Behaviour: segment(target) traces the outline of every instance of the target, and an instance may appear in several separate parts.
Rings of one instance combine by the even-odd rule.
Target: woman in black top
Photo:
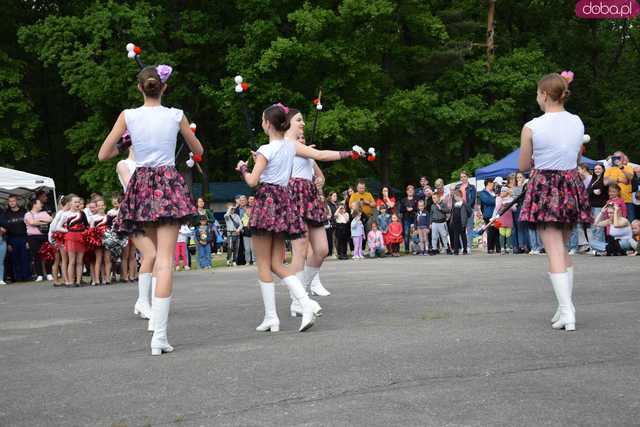
[[[335,219],[335,215],[337,208],[338,195],[336,191],[330,193],[325,205],[328,210],[330,214],[328,226],[326,229],[328,245],[328,256],[333,256],[334,240],[334,235],[336,224]]]
[[[604,166],[598,162],[594,167],[592,178],[587,190],[591,207],[591,212],[592,218],[597,218],[598,215],[607,202],[608,198],[608,189],[604,182]],[[600,227],[591,227],[589,230],[588,237],[590,241],[596,240],[601,241],[605,241],[604,228]]]

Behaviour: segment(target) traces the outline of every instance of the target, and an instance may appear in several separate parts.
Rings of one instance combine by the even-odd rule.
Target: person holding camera
[[[604,172],[604,181],[605,185],[616,184],[620,187],[620,196],[623,200],[626,207],[624,215],[632,222],[635,218],[634,206],[632,202],[632,191],[631,184],[634,174],[633,168],[629,165],[627,156],[622,151],[616,151],[610,158],[611,166]]]
[[[240,217],[236,210],[236,205],[230,202],[227,206],[227,211],[224,216],[226,227],[228,241],[227,254],[227,266],[237,265],[237,261],[239,246],[239,241],[242,230],[242,222]]]
[[[639,243],[634,239],[630,222],[621,213],[621,209],[619,205],[614,203],[608,203],[605,207],[594,221],[594,226],[602,228],[606,228],[608,237],[606,242],[594,240],[590,243],[592,254],[596,256],[609,255],[626,255],[627,251],[635,251]]]

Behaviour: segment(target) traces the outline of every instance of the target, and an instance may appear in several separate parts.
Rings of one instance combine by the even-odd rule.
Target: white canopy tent
[[[10,195],[15,195],[21,198],[25,198],[35,191],[47,188],[52,190],[54,194],[54,200],[58,201],[57,198],[54,179],[8,168],[0,167],[0,203],[5,204]]]

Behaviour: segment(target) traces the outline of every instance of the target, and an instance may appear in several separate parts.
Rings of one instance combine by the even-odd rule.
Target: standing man
[[[404,239],[405,252],[409,253],[409,246],[411,238],[410,231],[411,225],[415,225],[415,215],[417,208],[417,199],[415,196],[415,190],[413,185],[406,185],[406,197],[401,200],[400,205],[399,212],[402,216]]]
[[[424,199],[428,198],[431,199],[431,196],[427,197],[426,195],[426,191],[429,187],[430,190],[429,182],[426,176],[421,176],[419,180],[419,186],[416,191],[416,198],[419,199]]]
[[[604,178],[604,185],[618,184],[620,188],[620,197],[623,199],[627,209],[627,218],[631,223],[636,217],[635,210],[632,201],[632,195],[631,182],[634,176],[633,168],[629,165],[627,156],[622,151],[616,151],[611,157],[611,166],[605,171]]]
[[[14,280],[17,282],[22,281],[28,281],[32,279],[30,265],[31,261],[27,247],[27,234],[26,225],[24,221],[26,210],[18,205],[17,197],[12,195],[8,199],[8,208],[5,215],[5,221],[7,232],[7,241],[12,267]]]
[[[250,196],[247,200],[243,213],[241,214],[242,230],[242,238],[244,249],[245,263],[253,265],[255,262],[255,255],[253,254],[252,243],[252,238],[250,229],[249,225],[249,221],[252,209],[255,202],[255,196]],[[244,198],[246,196],[240,196]]]
[[[472,238],[472,234],[474,226],[474,223],[476,200],[477,191],[475,186],[469,183],[468,173],[463,169],[460,173],[460,183],[455,188],[461,191],[464,202],[472,213],[467,219],[466,227],[467,241],[467,253],[471,255]]]
[[[489,222],[493,216],[496,202],[496,196],[494,192],[494,183],[492,178],[487,178],[485,181],[485,187],[479,194],[481,205],[481,210],[485,224]],[[494,253],[499,254],[501,253],[499,240],[498,229],[492,226],[487,229],[487,245],[488,253],[490,254]]]
[[[376,206],[375,200],[370,192],[366,192],[366,186],[364,181],[360,180],[357,185],[356,192],[351,195],[349,199],[349,207],[351,207],[354,202],[361,202],[362,206],[362,212],[363,216],[362,220],[364,225],[367,232],[370,230],[369,218],[371,217]]]

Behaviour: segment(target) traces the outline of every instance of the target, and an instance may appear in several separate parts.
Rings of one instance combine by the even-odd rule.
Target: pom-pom
[[[46,262],[53,262],[55,259],[56,250],[54,246],[52,246],[49,242],[45,242],[40,248],[38,252],[40,259]]]
[[[235,87],[235,92],[237,93],[241,93],[243,92],[243,88],[241,84],[237,84]]]
[[[94,250],[102,245],[103,236],[104,232],[104,228],[100,227],[93,227],[86,230],[83,234],[83,238],[84,242],[90,250]]]
[[[361,157],[365,157],[366,155],[366,153],[363,148],[357,145],[355,145],[352,147],[352,151],[356,153]]]
[[[196,132],[197,126],[195,123],[191,123],[189,127],[190,127],[191,131],[194,133]]]
[[[243,77],[240,75],[236,75],[238,76],[235,76],[234,80],[237,85],[240,85],[243,81]]]
[[[357,152],[353,151],[352,150],[351,156],[352,160],[357,160],[360,156]]]
[[[323,109],[323,105],[319,103],[316,105],[316,109],[319,111],[321,111]]]
[[[135,46],[133,43],[127,43],[126,46],[126,50],[129,52],[133,51],[133,50]]]
[[[583,144],[589,143],[591,139],[590,136],[591,135],[585,134],[583,136]]]
[[[135,58],[136,54],[134,53],[136,52],[130,51],[128,53],[128,58],[131,59]]]
[[[193,160],[198,164],[202,162],[202,155],[200,154],[194,154],[193,156]]]
[[[316,105],[322,104],[321,103],[320,98],[316,98],[313,100],[313,104]]]
[[[573,80],[574,78],[574,74],[573,72],[569,70],[564,70],[566,71],[562,71],[560,75],[566,80],[569,85]]]
[[[141,53],[141,48],[138,46],[134,46],[133,51],[136,55],[140,55]]]
[[[169,79],[171,75],[173,70],[171,66],[163,64],[156,66],[156,70],[159,76],[162,83],[166,83],[168,79]]]
[[[186,161],[186,165],[190,168],[194,168],[193,167],[195,164],[194,160],[191,158]]]
[[[499,229],[500,227],[501,229],[501,225],[502,225],[500,221],[501,220],[498,220],[494,221],[494,227]]]
[[[249,88],[249,84],[245,82],[241,82],[243,83],[240,83],[240,87],[241,87],[243,92],[247,92]]]
[[[54,245],[59,248],[64,246],[65,233],[61,231],[57,231],[52,233],[52,238],[54,242]]]
[[[370,162],[372,162],[376,160],[376,155],[375,148],[371,147],[368,149],[368,153],[367,160]]]

